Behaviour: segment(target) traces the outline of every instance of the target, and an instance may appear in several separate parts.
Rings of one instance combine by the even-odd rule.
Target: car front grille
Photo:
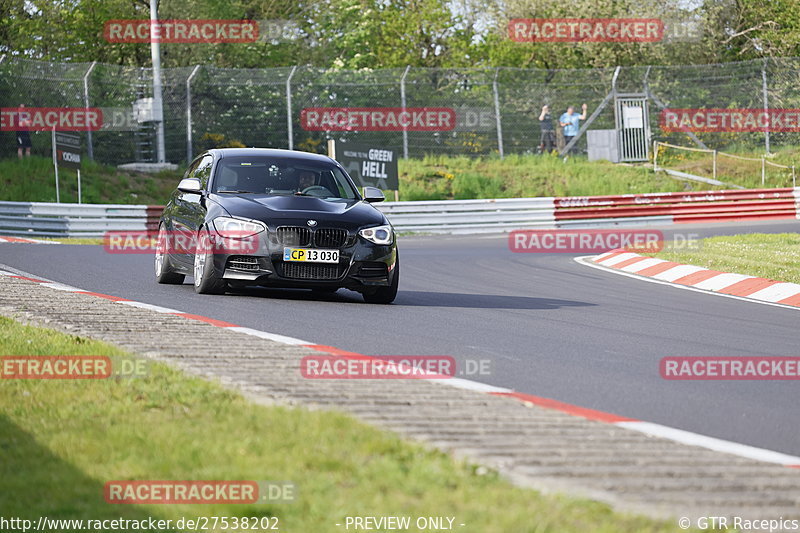
[[[309,246],[311,243],[311,229],[297,226],[282,226],[277,228],[276,233],[279,244],[285,246]]]
[[[232,256],[228,258],[228,267],[233,269],[247,271],[258,271],[260,268],[258,258],[253,256]]]
[[[346,230],[333,228],[319,228],[314,233],[314,240],[315,246],[322,248],[339,248],[343,246],[347,240],[348,234]]]
[[[276,229],[276,235],[278,244],[282,246],[299,247],[304,247],[313,245],[320,248],[343,248],[348,242],[348,233],[346,229],[332,228],[319,228],[315,230],[299,226],[281,226]]]
[[[311,280],[333,280],[340,277],[340,266],[332,264],[313,264],[302,262],[281,262],[281,268],[283,277],[292,279]]]

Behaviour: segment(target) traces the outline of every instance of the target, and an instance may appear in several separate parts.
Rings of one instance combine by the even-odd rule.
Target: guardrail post
[[[493,91],[496,121],[498,149],[501,160],[504,158],[504,151],[502,129],[499,99],[499,95],[497,79],[500,69],[497,67],[493,82]]]
[[[404,113],[407,106],[406,97],[406,90],[405,81],[410,69],[410,65],[407,65],[403,74],[401,78],[400,83],[401,107]],[[403,156],[406,160],[408,157],[408,138],[407,123],[403,125]]]
[[[286,97],[287,119],[287,127],[288,147],[289,151],[293,149],[293,131],[292,108],[291,81],[294,74],[298,66],[294,64],[286,81]]]
[[[792,183],[794,189],[796,186],[795,165],[792,165]]]
[[[91,73],[94,69],[97,63],[96,61],[91,64],[83,78],[84,98],[84,107],[87,108],[89,107],[88,79]],[[89,159],[92,160],[94,159],[93,148],[93,139],[91,130],[87,130],[87,154]]]
[[[766,164],[765,157],[762,156],[761,160],[762,162],[762,167],[761,176],[762,178],[761,183],[763,187],[765,184],[765,174]]]
[[[187,165],[193,160],[193,147],[192,130],[193,126],[192,121],[191,86],[191,82],[201,65],[196,65],[186,81],[186,104],[187,108],[186,112],[187,116],[187,131],[186,129],[187,141],[186,151],[187,159]]]

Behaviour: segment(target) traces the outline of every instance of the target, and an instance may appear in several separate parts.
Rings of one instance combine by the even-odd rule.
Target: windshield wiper
[[[241,190],[220,190],[222,191],[217,191],[217,193],[222,194],[222,193],[233,194],[242,194],[247,193],[251,194],[255,194],[257,193],[253,191]]]

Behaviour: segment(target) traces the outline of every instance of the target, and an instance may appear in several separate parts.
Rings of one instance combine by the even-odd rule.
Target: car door
[[[175,236],[176,259],[185,266],[189,266],[193,263],[197,232],[204,222],[206,213],[205,202],[205,196],[213,162],[213,158],[209,153],[200,157],[192,166],[186,177],[199,180],[201,187],[201,193],[177,191],[174,201],[175,207],[173,219],[173,229]]]

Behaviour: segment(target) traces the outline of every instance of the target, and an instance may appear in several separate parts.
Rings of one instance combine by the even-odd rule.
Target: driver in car
[[[315,176],[313,172],[309,171],[300,171],[298,178],[298,192],[303,192],[307,188],[315,185]]]

